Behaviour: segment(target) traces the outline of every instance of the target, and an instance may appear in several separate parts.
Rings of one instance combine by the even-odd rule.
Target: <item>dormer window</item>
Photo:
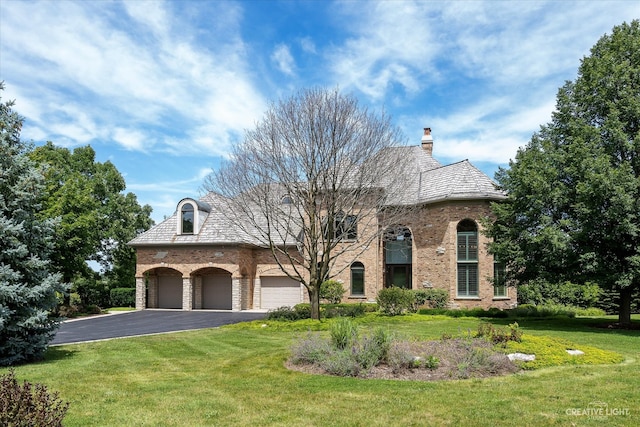
[[[210,205],[205,202],[195,200],[191,198],[185,198],[179,202],[176,211],[176,235],[196,235],[200,233],[211,210]]]
[[[194,206],[190,203],[185,203],[181,209],[181,234],[194,234]]]
[[[289,205],[293,203],[293,199],[289,196],[287,195],[282,198],[281,203],[284,205]]]

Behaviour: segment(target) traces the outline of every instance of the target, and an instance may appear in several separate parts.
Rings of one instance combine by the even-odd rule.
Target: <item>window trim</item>
[[[494,262],[493,290],[493,299],[509,299],[508,287],[504,278],[505,270],[504,264],[498,262]],[[499,288],[504,292],[498,293]]]
[[[363,262],[356,261],[351,264],[350,269],[350,296],[357,297],[363,297],[366,295],[365,280],[365,268]],[[362,292],[360,293],[354,293],[354,271],[361,271],[361,275],[362,284],[361,282]]]
[[[334,224],[334,240],[352,242],[358,240],[358,219],[357,215],[349,214],[345,214],[341,211],[335,215]]]
[[[176,216],[177,217],[176,232],[179,235],[189,236],[192,235],[197,235],[199,231],[199,222],[200,218],[199,213],[199,206],[194,200],[190,199],[185,199],[180,202],[177,207]],[[191,209],[193,225],[193,230],[190,232],[185,232],[184,227],[184,221],[183,217],[184,209],[188,205]]]
[[[456,230],[456,298],[463,299],[480,299],[479,260],[479,233],[477,223],[469,219],[464,219],[458,223]],[[464,282],[464,292],[461,292],[461,275],[463,267],[466,272]],[[465,241],[463,245],[459,242],[462,236]],[[475,280],[470,280],[474,271],[475,273]],[[474,237],[475,241],[469,242],[469,237]],[[475,292],[470,291],[473,286],[469,285],[475,285]],[[461,253],[461,247],[464,247],[464,253]],[[475,242],[475,248],[472,248]]]

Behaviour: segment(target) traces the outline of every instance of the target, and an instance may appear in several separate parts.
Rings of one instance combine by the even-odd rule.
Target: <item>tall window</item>
[[[507,297],[507,289],[505,277],[505,265],[497,262],[494,265],[494,297],[500,298],[501,297]]]
[[[189,203],[185,203],[182,207],[181,212],[182,230],[181,228],[182,234],[194,234],[194,209],[193,205]]]
[[[334,229],[335,238],[339,240],[357,240],[357,215],[346,215],[342,212],[339,212],[336,216],[335,220]]]
[[[460,222],[457,228],[457,297],[476,297],[479,295],[478,288],[478,234],[476,223],[468,219]]]
[[[360,262],[354,262],[351,266],[351,295],[360,296],[365,294],[364,281],[364,265]]]
[[[385,287],[393,286],[410,289],[412,288],[412,235],[410,230],[406,227],[397,225],[387,229],[383,235],[384,247],[385,277]]]

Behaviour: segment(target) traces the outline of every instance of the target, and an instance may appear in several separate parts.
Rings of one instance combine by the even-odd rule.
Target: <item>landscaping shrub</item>
[[[331,341],[334,347],[341,350],[353,346],[351,345],[358,340],[358,332],[357,327],[349,318],[338,318],[330,325],[330,331]]]
[[[363,316],[367,312],[373,312],[377,310],[377,305],[360,303],[356,304],[344,303],[339,304],[323,304],[320,308],[320,316],[327,319],[341,317],[350,317],[354,318]],[[285,306],[270,310],[267,314],[267,320],[275,320],[292,321],[311,318],[311,309],[309,303],[300,303],[293,307]]]
[[[311,312],[310,305],[302,303],[296,305],[293,307],[288,306],[284,306],[274,309],[268,311],[266,318],[268,320],[294,321],[304,319],[309,319],[311,316]]]
[[[474,308],[472,309],[420,309],[417,313],[428,315],[445,315],[451,317],[477,317],[500,318],[506,318],[510,315],[508,311],[495,308],[491,308],[487,310],[480,308]]]
[[[135,288],[114,288],[110,290],[110,305],[113,307],[131,307],[135,306],[136,290]]]
[[[576,314],[575,309],[559,305],[549,305],[535,306],[527,304],[523,304],[513,309],[509,310],[509,317],[538,317],[542,318],[559,317],[559,316],[573,318]]]
[[[295,342],[292,348],[291,362],[295,364],[301,364],[305,363],[314,364],[319,364],[323,362],[331,352],[331,348],[330,343],[323,339],[317,334],[313,334],[309,332],[306,337]]]
[[[528,304],[523,304],[513,309],[503,310],[496,308],[492,308],[485,310],[481,308],[465,309],[420,309],[417,313],[428,315],[444,315],[452,317],[505,318],[539,318],[562,317],[574,318],[576,315],[585,316],[598,316],[606,314],[602,310],[595,308],[590,308],[586,309],[575,307],[557,305],[548,305],[536,306]]]
[[[301,339],[292,346],[292,353],[290,361],[295,364],[312,364],[319,367],[328,373],[341,376],[357,376],[368,371],[373,367],[388,359],[393,339],[392,335],[386,330],[378,327],[372,334],[360,337],[357,327],[349,317],[335,319],[330,326],[330,340],[323,339],[317,334],[308,334],[305,338]]]
[[[388,331],[390,330],[380,327],[375,329],[372,338],[376,346],[379,350],[379,357],[380,361],[387,361],[389,356],[389,352],[394,339],[393,335]]]
[[[478,329],[476,335],[478,337],[483,337],[495,344],[503,344],[510,341],[521,342],[522,332],[519,328],[519,324],[515,322],[509,325],[509,329],[495,327],[492,323],[482,323],[478,325]]]
[[[605,310],[595,307],[590,307],[588,308],[576,308],[575,311],[576,316],[592,316],[590,317],[602,316],[606,315],[606,314]]]
[[[415,311],[420,308],[424,306],[428,306],[428,308],[442,309],[446,308],[449,301],[449,294],[447,290],[441,289],[422,289],[418,290],[414,290],[415,300]]]
[[[321,284],[320,293],[320,297],[328,302],[328,303],[337,304],[341,302],[344,294],[346,291],[344,288],[342,283],[336,280],[327,280]]]
[[[293,321],[299,319],[298,314],[295,309],[289,306],[283,306],[278,308],[270,310],[267,313],[266,320],[282,320]]]
[[[49,393],[46,386],[41,384],[32,384],[24,380],[22,387],[17,381],[14,371],[10,370],[7,374],[0,377],[0,425],[16,427],[53,427],[62,426],[62,421],[68,409],[69,403],[61,401],[57,392]]]
[[[334,351],[323,361],[322,366],[325,371],[330,374],[340,376],[358,376],[363,369],[356,358],[353,352],[347,349],[347,350]]]
[[[379,364],[383,359],[383,352],[386,351],[384,347],[385,343],[380,343],[374,334],[371,336],[365,336],[357,342],[355,346],[350,349],[357,364],[364,372],[368,371],[373,367]]]
[[[413,310],[415,306],[415,293],[411,290],[391,286],[391,287],[380,290],[377,297],[377,301],[380,311],[384,314],[392,316],[400,315],[406,312],[409,312]]]
[[[360,317],[365,315],[366,309],[366,305],[362,303],[354,304],[350,304],[333,304],[323,307],[322,314],[321,312],[322,317],[329,319],[329,318],[340,317]]]
[[[395,374],[405,369],[413,368],[415,356],[409,343],[405,341],[394,341],[390,347],[387,362]]]
[[[310,304],[306,303],[301,303],[294,306],[294,311],[297,315],[297,319],[310,319],[311,317],[311,308]]]
[[[518,287],[518,304],[529,304],[538,306],[545,305],[557,305],[579,307],[585,308],[594,306],[598,303],[603,292],[599,286],[595,283],[577,284],[567,281],[559,283],[550,283],[543,280],[535,280]]]

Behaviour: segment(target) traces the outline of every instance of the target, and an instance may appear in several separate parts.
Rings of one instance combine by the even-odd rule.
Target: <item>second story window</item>
[[[334,229],[335,236],[334,237],[339,240],[357,240],[357,215],[346,215],[341,211],[336,217]]]
[[[181,212],[181,223],[182,229],[181,227],[182,234],[194,234],[194,209],[193,205],[189,203],[185,203],[182,207]]]

